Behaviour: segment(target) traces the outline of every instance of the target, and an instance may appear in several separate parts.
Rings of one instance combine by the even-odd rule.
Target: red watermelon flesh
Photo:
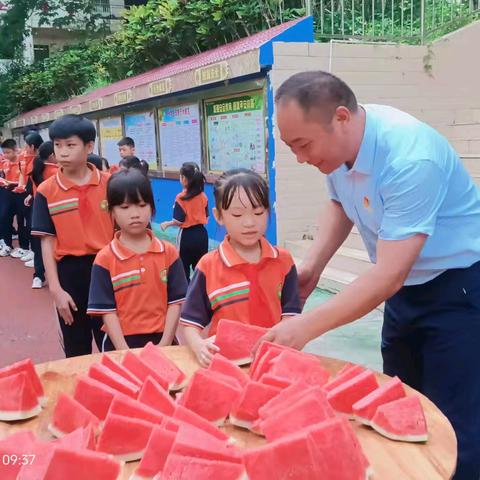
[[[35,435],[29,430],[22,430],[11,435],[4,439],[0,440],[0,458],[4,459],[4,455],[18,455],[19,453],[30,454],[34,454],[34,447],[36,443]],[[3,461],[1,468],[1,476],[2,480],[16,480],[20,470],[22,468],[21,464],[8,463]]]
[[[140,353],[140,359],[143,361],[153,369],[163,378],[167,380],[169,386],[169,390],[180,390],[185,386],[187,379],[184,373],[177,367],[175,363],[168,358],[161,350],[162,349],[151,342],[148,342]]]
[[[277,409],[281,410],[287,408],[299,399],[305,397],[309,390],[315,389],[318,387],[310,387],[302,381],[299,381],[282,390],[278,395],[267,402],[259,410],[259,417],[265,419],[270,415],[276,413]]]
[[[125,396],[120,397],[115,397],[111,404],[107,417],[112,414],[123,416],[136,419],[140,419],[155,424],[160,425],[165,417],[158,411],[138,401]]]
[[[114,397],[123,395],[114,389],[89,377],[82,375],[78,379],[74,394],[74,399],[81,404],[102,421],[106,418],[106,416]]]
[[[160,375],[152,368],[148,365],[141,359],[130,351],[127,351],[122,361],[122,365],[143,382],[150,376],[154,378],[154,379],[160,386],[166,390],[168,390],[169,386],[168,380],[165,379]]]
[[[234,379],[232,379],[237,385],[235,386],[224,381],[223,377],[230,378],[204,369],[200,369],[195,372],[183,394],[179,400],[179,404],[193,411],[216,425],[222,425],[228,415],[233,404],[238,401],[242,393],[242,389]]]
[[[312,427],[307,430],[307,438],[309,439],[312,452],[318,468],[319,474],[318,478],[342,480],[365,480],[367,478],[368,467],[368,463],[359,445],[358,441],[354,441],[354,433],[350,426],[345,418],[335,417]]]
[[[316,387],[315,391],[310,391],[304,398],[300,399],[289,407],[281,411],[277,414],[269,417],[261,422],[261,430],[269,442],[289,434],[297,432],[299,430],[324,421],[329,418],[333,418],[335,414],[320,387]]]
[[[371,426],[380,434],[390,439],[395,440],[411,442],[426,442],[428,438],[427,425],[422,405],[418,396],[408,396],[379,406],[371,422]]]
[[[61,393],[58,397],[51,422],[48,426],[48,430],[56,437],[61,437],[78,429],[88,427],[90,424],[96,428],[99,423],[99,419],[80,403],[73,398],[63,393]]]
[[[111,456],[88,450],[72,450],[61,448],[55,448],[46,473],[42,480],[83,480],[87,479],[94,480],[115,480],[119,479],[121,471],[121,464]]]
[[[104,426],[98,440],[97,447],[97,451],[112,454],[118,459],[127,462],[139,460],[142,457],[155,424],[139,419],[108,413]]]
[[[294,435],[289,435],[279,440],[257,448],[245,450],[243,454],[244,463],[249,480],[264,480],[268,479],[281,480],[317,480],[325,478],[325,480],[332,480],[337,477],[320,477],[318,474],[316,463],[313,457],[309,441],[305,434],[298,434]]]
[[[292,380],[291,379],[287,379],[273,375],[268,373],[264,373],[266,374],[263,374],[259,381],[261,383],[272,386],[282,389],[286,388],[292,384]]]
[[[241,365],[249,364],[253,359],[253,348],[261,337],[266,334],[267,329],[231,320],[221,319],[218,323],[215,340],[215,345],[219,348],[222,355],[236,364]]]
[[[296,351],[283,351],[275,358],[271,362],[269,373],[276,376],[294,381],[302,380],[311,385],[316,385],[323,386],[328,380],[329,376],[329,372],[322,367],[318,359],[311,355]]]
[[[367,369],[360,365],[352,365],[346,369],[342,369],[336,377],[323,386],[324,390],[328,392],[349,380],[355,377]]]
[[[56,445],[60,445],[64,448],[77,449],[85,449],[96,450],[95,433],[94,429],[91,423],[86,427],[82,427],[62,437],[56,441]]]
[[[264,340],[260,344],[255,354],[255,357],[250,367],[249,373],[251,378],[254,380],[258,380],[269,368],[269,364],[270,360],[276,357],[281,352],[285,350],[295,351],[294,349],[281,345],[277,344]],[[265,367],[263,366],[266,362],[268,364]],[[267,355],[266,359],[263,358]],[[260,372],[258,371],[260,368]]]
[[[20,371],[11,375],[0,378],[0,420],[5,421],[13,421],[27,419],[36,416],[41,412],[41,408],[38,395],[32,384],[31,376],[24,371]]]
[[[134,478],[151,478],[155,475],[163,470],[166,461],[171,451],[176,435],[176,433],[166,430],[160,427],[155,427],[152,431],[143,456],[135,472]]]
[[[89,368],[88,375],[90,377],[109,386],[114,389],[132,398],[136,399],[140,391],[140,387],[137,385],[127,380],[122,376],[114,372],[103,365],[99,364],[94,364]]]
[[[143,385],[137,400],[147,405],[152,408],[153,408],[166,415],[173,415],[176,406],[174,401],[168,393],[160,386],[157,383],[152,377],[148,377]]]
[[[230,413],[230,423],[237,426],[249,429],[254,421],[259,417],[258,410],[270,400],[277,396],[281,392],[280,388],[275,387],[252,381],[247,384],[243,391],[242,395],[237,403],[232,409]]]
[[[43,405],[46,403],[46,399],[43,387],[39,377],[36,371],[33,363],[31,359],[25,359],[0,369],[0,379],[13,375],[18,373],[25,372],[29,378],[32,386],[38,398],[41,405]]]
[[[114,360],[109,356],[106,353],[101,356],[100,364],[103,365],[119,375],[123,377],[130,382],[141,387],[143,382],[122,365]]]
[[[242,369],[222,355],[217,352],[213,357],[213,359],[209,366],[209,370],[213,371],[218,372],[224,375],[233,377],[243,388],[249,381],[249,377]]]
[[[208,421],[199,415],[192,411],[180,405],[179,404],[176,408],[174,415],[174,419],[182,422],[190,424],[202,430],[220,440],[229,440],[229,437],[223,432],[213,425]]]
[[[215,460],[208,460],[201,458],[186,457],[179,455],[169,455],[163,471],[160,478],[163,480],[182,480],[186,479],[197,480],[242,480],[244,477],[244,468],[242,464],[226,462]]]
[[[184,424],[180,428],[175,438],[171,453],[188,457],[202,458],[208,460],[212,460],[225,461],[235,463],[242,463],[242,458],[238,450],[234,447],[228,445],[227,442],[218,440],[207,433],[192,426]]]
[[[374,390],[379,386],[374,373],[370,370],[366,370],[355,377],[343,383],[329,392],[328,391],[327,398],[335,411],[352,417],[353,413],[352,407],[354,403],[363,398]]]
[[[369,425],[376,411],[378,406],[405,397],[406,395],[402,382],[398,377],[394,377],[386,383],[370,393],[365,397],[355,403],[352,407],[354,418],[365,425]]]

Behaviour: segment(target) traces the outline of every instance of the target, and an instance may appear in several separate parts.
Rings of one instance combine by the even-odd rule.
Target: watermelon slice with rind
[[[244,389],[242,395],[237,403],[232,409],[230,413],[230,423],[239,427],[248,429],[251,428],[253,422],[258,419],[259,415],[258,413],[259,409],[269,401],[275,397],[281,392],[280,388],[252,381],[247,384]]]
[[[378,406],[402,398],[406,396],[405,390],[401,381],[398,377],[394,377],[383,385],[373,391],[365,397],[353,404],[352,408],[355,420],[369,426]]]
[[[153,423],[138,419],[109,413],[105,421],[105,423],[97,443],[97,451],[114,455],[119,460],[127,462],[139,460],[143,455],[152,431],[155,426]]]
[[[34,434],[29,430],[21,430],[1,440],[0,441],[0,458],[4,459],[12,455],[18,455],[20,453],[27,455],[35,454],[35,449],[36,439]],[[16,463],[3,461],[3,463],[0,469],[2,480],[16,480],[22,466],[20,463]]]
[[[205,419],[201,416],[190,410],[180,405],[177,405],[174,415],[174,420],[181,422],[190,424],[202,430],[220,440],[226,441],[230,440],[228,436],[214,425]]]
[[[281,410],[290,406],[299,399],[305,397],[310,389],[314,389],[317,387],[311,387],[302,381],[299,381],[282,390],[278,395],[267,402],[259,410],[259,417],[263,419],[267,418],[268,416],[276,413],[277,409]]]
[[[213,357],[213,359],[209,366],[209,370],[221,373],[224,375],[233,377],[243,388],[250,380],[248,376],[239,366],[232,362],[222,355],[217,352]]]
[[[122,364],[128,370],[134,375],[144,382],[149,376],[153,377],[156,382],[163,388],[168,391],[169,385],[168,380],[164,378],[154,370],[151,366],[147,364],[141,359],[130,351],[127,351],[123,359]]]
[[[107,354],[102,354],[100,364],[103,365],[119,375],[123,377],[130,382],[137,385],[141,387],[143,383],[139,378],[134,375],[127,369],[122,365],[114,360]]]
[[[355,377],[366,370],[366,368],[360,365],[350,365],[349,367],[340,371],[338,375],[331,380],[326,384],[323,387],[326,392],[330,391],[349,380]]]
[[[122,376],[113,371],[101,364],[94,364],[89,367],[88,376],[111,387],[112,388],[132,398],[136,399],[140,391],[140,387],[137,385],[127,380]]]
[[[336,412],[341,413],[351,418],[353,417],[353,404],[355,403],[379,387],[375,374],[370,370],[365,370],[365,371],[351,379],[341,384],[332,390],[327,394],[327,398],[330,403]]]
[[[269,361],[277,356],[284,350],[296,351],[289,347],[277,344],[264,340],[260,344],[255,354],[255,357],[250,367],[249,373],[252,380],[258,380],[269,368]]]
[[[95,431],[92,424],[87,425],[89,426],[83,428],[79,428],[70,433],[65,435],[57,440],[55,444],[60,445],[64,448],[75,449],[83,449],[96,450]]]
[[[266,334],[267,329],[231,320],[221,319],[218,324],[216,333],[215,344],[220,350],[222,355],[233,362],[237,365],[243,365],[251,363],[253,359],[253,348],[261,337]]]
[[[32,386],[39,400],[40,405],[43,406],[45,405],[47,401],[42,384],[33,364],[32,360],[28,358],[5,367],[0,369],[0,379],[22,372],[25,372],[29,378]]]
[[[73,450],[61,448],[55,448],[45,475],[41,480],[83,480],[87,479],[94,480],[116,480],[120,478],[121,468],[121,464],[111,456],[89,450]]]
[[[62,437],[80,428],[85,428],[91,425],[95,428],[97,428],[99,424],[99,419],[80,403],[73,398],[63,393],[61,393],[58,397],[51,422],[48,426],[48,429],[52,435],[58,438]]]
[[[114,389],[98,381],[84,375],[78,377],[74,393],[74,399],[81,404],[96,416],[99,420],[103,421],[105,419],[114,397],[123,395]]]
[[[129,480],[143,480],[150,479],[155,475],[163,470],[166,461],[171,451],[176,435],[176,433],[166,430],[160,427],[155,427],[152,431],[143,456],[134,474]]]
[[[299,430],[324,421],[335,416],[334,412],[320,387],[316,387],[310,391],[305,397],[300,399],[288,408],[280,411],[278,414],[270,416],[261,423],[261,430],[269,442],[273,441],[283,436],[297,432]]]
[[[163,421],[165,417],[162,413],[138,401],[125,396],[113,398],[107,417],[112,414],[136,419],[140,419],[155,424],[160,425]]]
[[[242,464],[213,460],[207,460],[202,458],[186,457],[179,455],[170,454],[168,458],[161,476],[158,477],[164,480],[178,480],[182,479],[201,480],[246,480],[244,468]]]
[[[379,433],[385,437],[393,440],[409,442],[426,442],[428,439],[427,425],[422,405],[418,396],[408,396],[379,406],[371,422],[371,426]]]
[[[0,420],[5,421],[14,421],[27,419],[37,416],[41,411],[41,406],[39,402],[39,397],[32,383],[30,375],[24,371],[19,372],[0,378]]]
[[[171,360],[162,352],[160,347],[156,346],[152,342],[148,342],[140,353],[140,359],[152,368],[163,378],[167,380],[169,387],[167,388],[171,391],[177,391],[181,389],[185,386],[187,379],[183,371],[177,367],[175,363]]]
[[[192,377],[187,387],[177,403],[189,409],[218,426],[224,424],[225,420],[229,413],[232,406],[241,396],[242,390],[238,383],[233,378],[222,375],[218,373],[203,369],[198,369]],[[230,381],[226,381],[227,377]]]
[[[30,461],[25,464],[18,473],[16,480],[36,480],[44,478],[54,452],[56,443],[54,442],[43,442],[37,441],[34,446],[30,448],[29,453],[33,457],[30,457]]]
[[[292,380],[280,377],[265,372],[259,380],[259,382],[268,385],[276,387],[281,389],[285,389],[286,388],[292,384]]]
[[[138,401],[147,405],[152,408],[153,408],[166,415],[172,416],[176,407],[174,400],[170,396],[152,377],[148,377],[144,383],[138,397]]]

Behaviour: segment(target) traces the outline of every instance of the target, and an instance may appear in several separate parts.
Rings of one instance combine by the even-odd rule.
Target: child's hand
[[[28,195],[24,200],[24,204],[27,208],[28,207],[30,206],[32,202],[32,197],[33,199],[32,195]]]
[[[160,225],[161,230],[164,231],[169,227],[169,222],[167,221],[163,222]]]
[[[72,314],[72,310],[77,311],[78,310],[74,301],[70,295],[65,291],[63,289],[59,289],[51,292],[56,306],[61,317],[64,321],[66,325],[72,325],[74,320]]]
[[[219,347],[214,344],[215,337],[210,337],[205,339],[199,339],[193,348],[193,350],[200,365],[205,368],[209,366],[213,358],[214,354],[220,351]]]

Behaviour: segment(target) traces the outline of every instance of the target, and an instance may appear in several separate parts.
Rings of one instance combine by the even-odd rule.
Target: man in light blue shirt
[[[304,72],[293,76],[280,87],[276,96],[278,126],[283,140],[291,149],[299,162],[311,164],[326,174],[331,200],[322,215],[320,232],[299,270],[300,289],[304,299],[313,291],[325,266],[344,241],[355,223],[363,239],[373,265],[334,298],[313,310],[277,325],[267,334],[266,339],[300,348],[307,342],[331,329],[358,319],[385,301],[385,313],[382,334],[382,351],[385,373],[398,376],[405,382],[428,396],[442,410],[452,423],[458,439],[458,462],[454,480],[479,480],[480,474],[480,280],[480,194],[448,141],[432,128],[405,113],[390,107],[377,105],[358,106],[354,93],[343,81],[326,72]]]

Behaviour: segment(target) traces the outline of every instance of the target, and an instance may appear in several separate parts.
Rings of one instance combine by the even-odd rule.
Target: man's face
[[[134,156],[135,154],[135,148],[131,146],[127,145],[121,145],[123,146],[119,146],[119,150],[120,156],[121,158],[125,158],[129,156]]]
[[[307,163],[319,169],[322,173],[327,174],[331,173],[344,163],[350,160],[346,146],[347,138],[345,121],[349,122],[349,116],[345,119],[342,111],[340,116],[335,114],[329,123],[323,123],[312,111],[311,115],[306,115],[304,111],[295,100],[286,100],[277,104],[277,122],[281,135],[282,140],[287,144],[296,156],[299,163]]]
[[[16,161],[17,157],[17,149],[15,148],[3,148],[2,150],[5,159],[12,162]]]

